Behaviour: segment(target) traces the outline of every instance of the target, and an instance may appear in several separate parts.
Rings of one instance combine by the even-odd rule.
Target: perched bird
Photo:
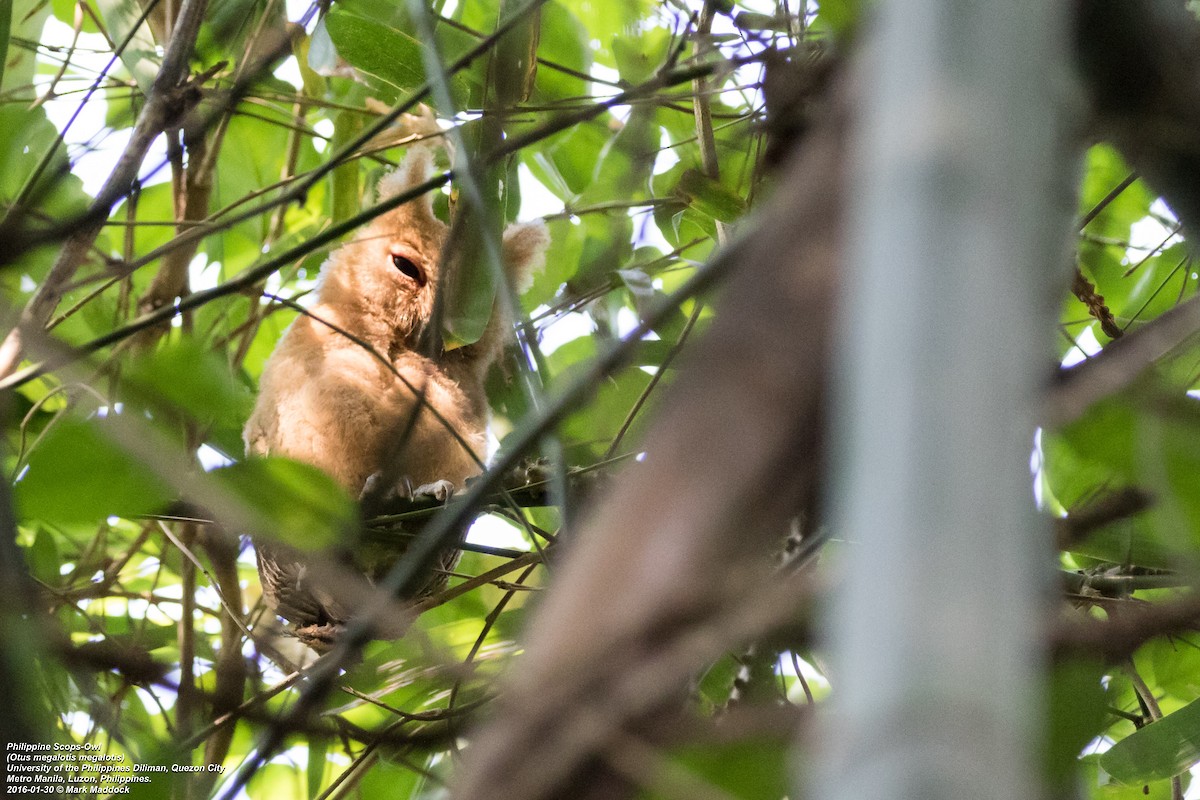
[[[428,193],[376,218],[353,240],[334,253],[323,267],[314,304],[287,329],[263,370],[257,404],[243,432],[248,454],[282,455],[318,466],[354,495],[363,498],[433,494],[442,500],[480,470],[484,458],[488,407],[484,383],[513,326],[499,301],[479,341],[430,357],[417,352],[418,343],[431,320],[442,279],[439,260],[449,229],[435,215]],[[305,643],[323,650],[356,609],[348,608],[336,588],[314,579],[301,553],[283,545],[260,543],[256,554],[264,594]],[[503,256],[510,284],[520,292],[528,287],[532,271],[541,267],[550,236],[541,221],[510,225],[503,235]],[[401,165],[379,183],[379,199],[395,196],[429,179],[433,166],[429,149],[412,148]],[[449,553],[443,566],[452,566],[457,553]]]

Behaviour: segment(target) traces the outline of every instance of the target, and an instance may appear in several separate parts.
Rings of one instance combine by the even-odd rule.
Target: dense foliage
[[[673,294],[730,235],[772,181],[765,154],[805,128],[799,98],[772,99],[771,69],[807,67],[814,75],[852,49],[858,3],[718,2],[580,0],[290,3],[209,0],[187,64],[190,81],[160,113],[146,100],[177,32],[179,3],[124,0],[19,0],[13,4],[0,93],[0,277],[6,326],[25,308],[20,362],[7,364],[4,463],[16,512],[16,540],[37,589],[30,609],[13,593],[5,651],[25,723],[45,741],[93,743],[136,764],[223,764],[229,773],[157,778],[132,788],[137,796],[209,796],[244,782],[249,797],[437,797],[454,770],[462,732],[514,658],[527,602],[553,575],[542,559],[575,509],[561,470],[606,472],[629,456],[681,349],[711,317],[703,299]],[[496,292],[481,238],[507,220],[545,217],[553,238],[545,269],[519,303],[527,313],[523,344],[492,388],[493,431],[499,452],[547,459],[534,476],[550,484],[548,499],[483,508],[447,591],[431,599],[405,639],[372,643],[308,715],[298,670],[313,656],[285,639],[261,597],[249,533],[311,547],[359,532],[355,500],[317,471],[284,459],[243,459],[241,434],[266,357],[313,289],[319,267],[345,233],[371,216],[374,184],[415,141],[432,141],[453,176],[434,201],[446,218],[478,192],[484,203],[463,235],[469,259],[443,319],[449,341],[478,337]],[[1190,342],[1163,355],[1131,388],[1037,438],[1033,501],[1060,521],[1058,565],[1068,592],[1063,614],[1117,615],[1122,607],[1168,599],[1190,584],[1200,556],[1200,480],[1197,348]],[[1053,663],[1046,770],[1095,797],[1168,796],[1200,754],[1200,639],[1187,631],[1154,639],[1121,664],[1072,654]],[[1077,277],[1063,292],[1056,361],[1070,367],[1192,297],[1198,281],[1178,220],[1109,144],[1087,149],[1078,201]],[[666,746],[646,777],[647,796],[777,798],[787,793],[790,727],[763,733]],[[807,646],[730,654],[696,677],[690,704],[702,718],[723,714],[740,664],[751,667],[741,692],[759,704],[818,704],[830,686]],[[583,380],[592,390],[541,436],[548,407]],[[624,345],[624,364],[596,375],[588,370],[642,320],[650,330]],[[135,148],[154,142],[136,174],[105,185],[121,153]]]

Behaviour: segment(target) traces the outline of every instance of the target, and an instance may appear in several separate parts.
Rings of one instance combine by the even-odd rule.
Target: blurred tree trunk
[[[1066,42],[1067,9],[1060,4],[1022,3],[1018,7],[923,0],[881,3],[864,63],[862,101],[847,210],[846,279],[835,362],[832,530],[853,544],[844,553],[845,582],[829,624],[835,691],[828,750],[812,794],[824,798],[989,798],[1015,800],[1038,796],[1043,717],[1043,620],[1050,594],[1051,538],[1032,501],[1030,454],[1053,324],[1066,281],[1077,149],[1068,144],[1067,119],[1079,119]]]

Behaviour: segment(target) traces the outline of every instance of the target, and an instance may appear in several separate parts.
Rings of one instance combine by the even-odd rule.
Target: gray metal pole
[[[876,7],[876,34],[864,73],[847,232],[848,280],[842,307],[835,419],[834,533],[844,539],[844,590],[828,624],[834,659],[832,737],[809,796],[852,799],[1035,798],[1040,709],[1039,646],[1050,565],[1049,533],[1034,515],[1029,465],[1038,385],[1048,374],[1053,315],[1064,284],[1074,165],[1062,135],[1070,93],[1065,25],[1069,4],[1031,0],[1007,3],[885,0]]]

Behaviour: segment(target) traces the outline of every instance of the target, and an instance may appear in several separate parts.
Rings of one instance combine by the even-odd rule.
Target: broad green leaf
[[[725,707],[729,700],[732,688],[741,668],[740,662],[731,655],[727,654],[708,667],[697,683],[697,690],[706,711],[715,712]]]
[[[200,27],[193,56],[207,65],[228,58],[240,66],[252,64],[260,56],[265,42],[272,41],[276,36],[280,39],[289,35],[285,28],[287,18],[284,3],[258,2],[249,4],[244,0],[208,0],[205,17],[205,24]],[[252,41],[258,45],[247,55],[247,47]],[[289,86],[287,91],[295,91]]]
[[[170,340],[155,351],[135,361],[127,376],[133,398],[155,407],[179,412],[203,424],[216,424],[240,430],[252,408],[253,400],[246,386],[236,378],[223,357],[193,337]]]
[[[1114,564],[1132,564],[1147,568],[1170,569],[1178,565],[1179,550],[1165,545],[1159,532],[1172,521],[1155,510],[1149,510],[1131,519],[1116,521],[1090,534],[1081,541],[1072,543],[1069,549],[1070,553]]]
[[[488,102],[495,102],[495,107],[502,109],[512,108],[525,101],[531,93],[538,68],[537,57],[541,27],[541,9],[534,9],[532,13],[525,12],[522,21],[516,24],[499,39],[493,49],[489,71],[490,84]],[[512,19],[514,13],[522,8],[524,4],[518,0],[500,0],[500,22],[505,22]]]
[[[304,773],[298,768],[283,763],[273,762],[265,765],[256,770],[244,791],[251,800],[277,800],[281,798],[295,798],[306,797]]]
[[[724,796],[748,800],[776,800],[787,795],[791,776],[791,744],[786,737],[768,738],[760,736],[736,741],[687,746],[664,754],[669,757],[668,766],[652,777],[642,796],[648,800],[667,800],[677,795],[681,787],[690,785],[707,786]]]
[[[1132,533],[1148,532],[1150,544],[1179,551],[1200,542],[1200,456],[1191,444],[1200,433],[1200,402],[1170,390],[1149,376],[1121,396],[1096,403],[1085,416],[1043,442],[1052,491],[1067,507],[1109,486],[1138,486],[1157,498],[1153,515],[1143,515],[1153,526],[1125,528]],[[1075,487],[1065,492],[1059,480]],[[1064,459],[1061,447],[1068,449]]]
[[[114,443],[109,422],[100,418],[86,421],[68,419],[55,426],[30,454],[27,471],[16,484],[14,501],[21,517],[69,526],[100,522],[110,515],[130,516],[155,511],[164,505],[169,496],[166,484],[155,472]]]
[[[613,134],[609,126],[613,119],[606,115],[596,119],[573,127],[567,131],[549,140],[542,148],[552,161],[557,173],[572,195],[579,196],[591,187],[596,178],[598,161]]]
[[[1044,765],[1053,780],[1065,782],[1073,775],[1079,753],[1085,745],[1099,734],[1108,718],[1102,681],[1105,672],[1103,664],[1074,659],[1055,665],[1051,676],[1049,701],[1046,714],[1048,724],[1042,749]]]
[[[1127,785],[1117,781],[1102,768],[1099,755],[1088,754],[1079,760],[1080,770],[1080,785],[1089,790],[1088,796],[1097,800],[1173,800],[1171,781],[1166,780],[1137,785]]]
[[[327,31],[339,54],[365,76],[372,87],[382,91],[384,102],[393,102],[403,94],[420,87],[426,80],[422,51],[423,45],[412,35],[379,22],[352,14],[335,7],[325,18]],[[471,82],[464,72],[451,77],[449,87],[455,103],[461,105],[466,103],[471,94]]]
[[[870,7],[861,0],[832,0],[821,4],[816,18],[815,27],[821,31],[829,30],[836,39],[851,35],[857,26],[865,8]]]
[[[737,194],[718,182],[696,170],[687,170],[681,177],[675,191],[682,200],[697,210],[715,219],[725,222],[733,222],[746,213],[746,204]]]
[[[52,0],[51,5],[54,14],[57,19],[67,25],[75,25],[76,17],[80,5],[78,0]],[[87,33],[96,33],[101,31],[92,15],[84,13],[81,31]],[[94,11],[95,8],[95,0],[89,0],[89,4]]]
[[[585,233],[581,225],[569,219],[558,218],[549,220],[547,224],[551,239],[546,256],[546,263],[542,272],[534,276],[534,282],[528,294],[532,305],[543,303],[554,297],[562,286],[570,277],[581,256]]]
[[[307,741],[307,795],[312,798],[319,795],[324,782],[324,777],[328,770],[329,765],[327,759],[329,751],[329,741],[323,737],[310,736]]]
[[[121,53],[121,60],[134,78],[143,94],[149,94],[153,82],[158,73],[160,58],[155,38],[147,21],[139,22],[144,11],[138,0],[96,0],[110,35],[117,43],[132,35],[129,44]]]
[[[641,32],[637,37],[618,37],[613,40],[612,49],[621,79],[635,85],[649,80],[664,63],[673,40],[671,32],[663,27],[655,27]]]
[[[42,108],[30,110],[17,103],[0,103],[0,129],[6,133],[0,139],[0,203],[6,206],[15,201],[50,147],[55,142],[57,131]],[[36,184],[26,191],[27,202],[31,202],[39,217],[64,220],[86,211],[89,198],[83,190],[81,179],[71,172],[65,149],[58,146]]]
[[[365,774],[359,786],[360,796],[365,798],[376,797],[411,798],[420,797],[419,791],[425,779],[421,772],[401,761],[394,761],[383,759]]]
[[[1138,652],[1139,669],[1147,660],[1152,668],[1155,685],[1175,698],[1185,702],[1190,702],[1200,697],[1200,648],[1194,636],[1183,635],[1162,639],[1155,639],[1140,648]]]
[[[632,107],[624,124],[606,144],[594,169],[591,185],[583,192],[582,202],[623,201],[642,199],[648,196],[649,185],[661,143],[661,131],[657,121],[657,108],[648,104],[640,104]]]
[[[269,524],[269,529],[255,532],[271,536],[299,549],[315,550],[347,542],[357,525],[357,507],[347,493],[327,475],[311,465],[281,457],[249,458],[239,463],[211,471],[207,477],[220,483]]]
[[[0,0],[0,52],[8,54],[11,29],[13,6],[12,0]],[[4,88],[4,77],[7,64],[0,61],[0,89]],[[33,59],[30,55],[25,55],[26,60],[32,63]]]
[[[654,0],[612,0],[612,2],[600,3],[589,0],[563,0],[563,5],[574,13],[589,32],[595,44],[595,55],[598,61],[614,69],[616,65],[610,48],[613,41],[628,35],[633,21],[647,19],[657,4]]]
[[[39,527],[35,537],[31,545],[25,549],[26,561],[31,574],[40,581],[50,586],[57,586],[61,581],[60,568],[62,561],[58,546],[52,533],[44,527]]]
[[[589,75],[592,62],[591,51],[588,45],[588,33],[575,15],[561,3],[551,1],[541,7],[541,29],[538,47],[538,55],[549,63],[540,65],[536,77],[533,101],[539,103],[587,95],[589,82],[550,65],[562,66],[582,75]]]
[[[1107,144],[1093,145],[1088,151],[1086,167],[1079,202],[1079,217],[1092,212],[1104,198],[1125,180],[1133,172],[1113,147]],[[1090,222],[1086,229],[1089,233],[1119,240],[1128,240],[1131,225],[1146,216],[1152,198],[1142,181],[1138,180],[1126,188],[1115,198],[1109,202],[1095,219]]]
[[[232,117],[222,144],[221,157],[218,163],[212,202],[214,209],[277,184],[283,171],[292,133],[290,129],[295,123],[291,115],[271,106],[256,109],[254,116],[239,114]],[[262,255],[262,244],[268,240],[273,214],[264,214],[239,224],[226,235],[207,242],[205,246],[210,261],[219,261],[232,267],[237,246],[247,262]],[[295,171],[301,172],[315,167],[320,161],[309,137],[305,137],[300,144]],[[241,238],[231,237],[236,232]]]
[[[1195,293],[1196,282],[1190,279],[1189,255],[1183,242],[1171,245],[1159,253],[1144,257],[1117,245],[1104,245],[1089,241],[1082,241],[1078,250],[1081,272],[1091,281],[1122,329],[1135,329]],[[1063,323],[1090,319],[1086,307],[1072,297],[1063,313]],[[1097,338],[1103,343],[1108,338],[1095,326]]]
[[[425,78],[420,44],[414,37],[378,23],[335,8],[325,18],[326,28],[340,55],[362,72],[402,91],[410,91],[423,83]]]
[[[5,16],[4,33],[0,52],[5,53],[5,63],[0,66],[0,90],[7,92],[20,89],[18,96],[28,101],[33,99],[34,91],[31,85],[36,71],[36,53],[33,48],[11,47],[10,43],[14,37],[36,42],[41,40],[43,27],[52,10],[47,4],[39,4],[24,0],[15,3],[11,0],[4,0],[0,5],[0,15]]]
[[[1113,777],[1126,784],[1135,784],[1168,779],[1185,771],[1200,760],[1200,701],[1195,701],[1133,733],[1118,742],[1100,757],[1100,765]]]
[[[568,448],[568,463],[576,464],[591,463],[606,451],[613,438],[624,423],[652,377],[640,369],[626,369],[601,384],[593,401],[582,411],[568,418],[562,428],[564,436],[570,444]],[[638,433],[643,429],[653,407],[652,403],[640,410],[625,441],[627,445],[632,445]]]

